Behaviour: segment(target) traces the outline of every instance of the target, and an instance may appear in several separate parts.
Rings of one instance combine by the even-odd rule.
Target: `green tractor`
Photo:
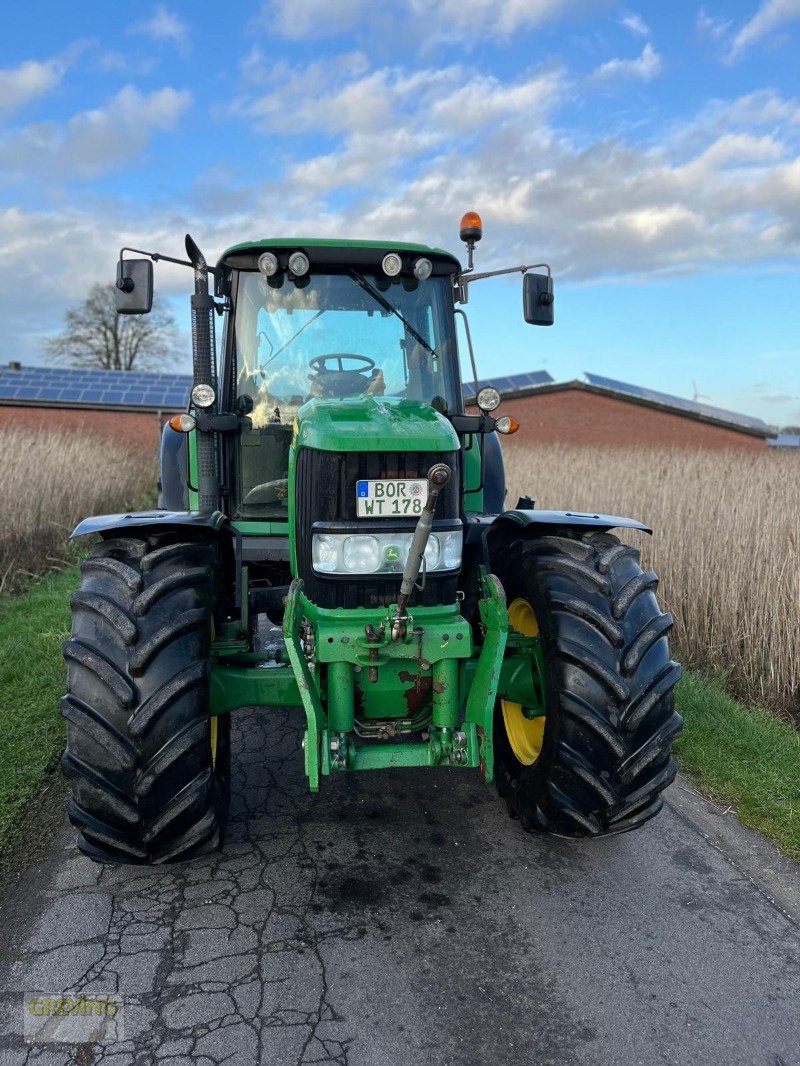
[[[499,393],[478,383],[465,311],[470,284],[499,273],[521,272],[526,322],[553,324],[553,291],[550,267],[519,267],[479,274],[472,267],[481,219],[471,212],[462,221],[468,268],[445,250],[395,242],[294,239],[259,240],[233,246],[211,268],[190,236],[185,242],[192,270],[193,385],[187,408],[163,429],[159,510],[86,519],[72,536],[97,535],[72,599],[73,627],[64,651],[68,663],[67,744],[62,767],[72,783],[69,813],[84,853],[101,862],[150,864],[186,860],[222,846],[231,786],[231,712],[245,707],[302,709],[304,767],[312,792],[330,775],[400,767],[444,768],[492,782],[523,829],[568,837],[600,836],[634,830],[656,814],[675,771],[670,748],[682,725],[672,695],[681,667],[670,659],[667,637],[672,621],[655,600],[656,575],[640,569],[638,552],[609,531],[622,527],[650,531],[639,521],[616,516],[538,510],[527,496],[508,511],[499,434],[515,429],[513,419],[495,416]],[[119,313],[147,313],[152,303],[153,262],[171,257],[123,248],[116,273]],[[465,413],[459,363],[458,318],[476,382],[477,413]],[[225,322],[217,360],[215,316]]]

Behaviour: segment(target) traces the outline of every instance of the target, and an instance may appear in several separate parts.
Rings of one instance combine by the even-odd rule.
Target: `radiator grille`
[[[459,518],[461,492],[460,453],[390,452],[340,453],[301,449],[297,459],[296,476],[296,523],[298,566],[308,598],[322,608],[387,606],[397,600],[401,575],[374,577],[336,577],[316,574],[311,565],[312,526],[316,522],[346,522],[361,533],[379,529],[380,520],[356,518],[356,481],[389,478],[424,478],[435,463],[446,462],[454,475],[438,499],[435,520]],[[413,591],[412,604],[428,606],[456,601],[457,575],[438,577],[429,575],[423,592]],[[416,520],[410,519],[405,523],[394,521],[391,528],[414,528]]]

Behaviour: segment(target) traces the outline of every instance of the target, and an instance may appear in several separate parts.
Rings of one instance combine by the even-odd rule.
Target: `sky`
[[[469,312],[480,377],[543,369],[563,381],[588,371],[753,415],[777,426],[800,425],[800,0],[725,0],[624,3],[600,0],[270,0],[119,5],[89,0],[70,6],[35,0],[5,22],[0,50],[0,299],[3,338],[0,362],[45,363],[44,344],[95,282],[112,280],[122,244],[181,257],[187,230],[212,262],[229,244],[274,236],[315,236],[419,241],[464,255],[457,224],[466,209],[481,212],[485,235],[476,249],[477,270],[547,261],[555,274],[555,327],[524,325],[520,275],[473,284]],[[191,278],[182,268],[157,265],[156,285],[185,327]]]

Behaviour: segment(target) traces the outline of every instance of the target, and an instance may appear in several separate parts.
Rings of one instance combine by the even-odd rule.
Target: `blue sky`
[[[41,363],[43,342],[94,281],[112,279],[118,247],[126,243],[179,256],[187,229],[211,258],[238,240],[270,236],[384,237],[442,245],[460,254],[457,220],[467,208],[483,214],[485,236],[478,248],[478,270],[546,259],[556,275],[556,327],[538,330],[522,324],[520,279],[487,281],[472,288],[470,316],[481,376],[545,367],[558,380],[593,371],[763,417],[775,425],[800,424],[800,63],[800,0],[758,0],[622,4],[606,0],[271,0],[265,2],[120,5],[86,1],[68,9],[47,1],[20,6],[4,27],[0,58],[0,290],[4,344],[0,358]],[[156,267],[157,284],[184,321],[190,279],[178,268]]]

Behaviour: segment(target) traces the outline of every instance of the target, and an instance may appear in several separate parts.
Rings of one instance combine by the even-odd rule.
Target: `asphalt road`
[[[494,791],[465,771],[401,772],[335,778],[314,799],[306,792],[298,742],[299,718],[280,712],[236,716],[233,822],[222,855],[168,869],[100,868],[80,856],[65,825],[47,854],[7,891],[0,914],[0,1063],[202,1064],[465,1064],[630,1064],[687,1063],[787,1066],[800,1063],[800,903],[796,870],[759,837],[740,828],[732,815],[696,797],[685,782],[672,787],[664,814],[639,832],[600,842],[577,843],[528,836],[507,816]],[[124,1040],[103,1044],[24,1043],[23,992],[119,993],[124,1001]]]

